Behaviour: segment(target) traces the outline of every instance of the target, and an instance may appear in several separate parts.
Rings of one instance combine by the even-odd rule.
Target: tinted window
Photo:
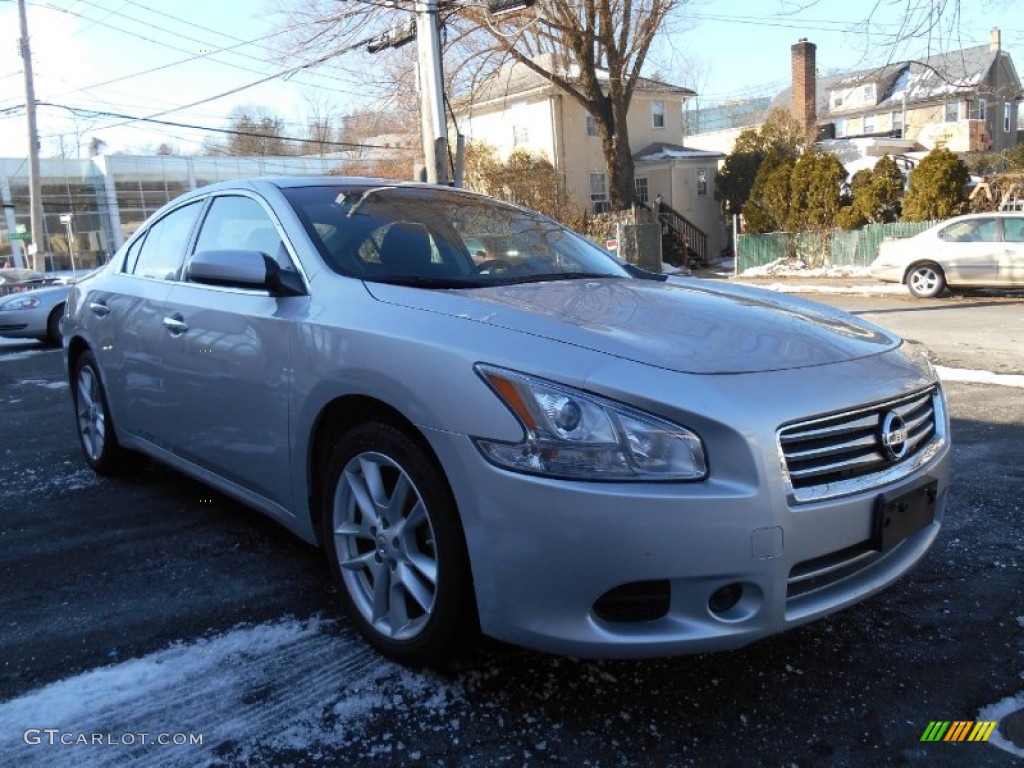
[[[998,240],[998,227],[995,219],[972,219],[954,223],[942,230],[940,237],[944,240],[952,242],[992,242]]]
[[[276,260],[283,269],[294,269],[284,244],[273,222],[260,204],[251,198],[239,196],[221,196],[214,199],[202,225],[194,251],[238,249],[259,251]]]
[[[134,241],[128,250],[124,262],[123,271],[130,273],[134,271],[142,245],[145,239],[144,234]]]
[[[139,276],[170,280],[175,279],[182,263],[190,235],[201,208],[201,201],[196,201],[173,211],[149,227],[136,260],[132,267],[132,272]]]
[[[1004,240],[1011,242],[1024,242],[1024,218],[1003,218],[1004,236]]]

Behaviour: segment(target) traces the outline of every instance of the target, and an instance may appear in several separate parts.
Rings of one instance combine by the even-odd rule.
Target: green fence
[[[809,267],[834,266],[868,266],[874,260],[879,243],[885,238],[900,238],[912,236],[934,225],[936,221],[922,222],[902,222],[868,225],[859,230],[839,230],[820,232],[778,233],[738,236],[737,268],[740,273],[749,268],[765,265],[782,258],[799,258]]]

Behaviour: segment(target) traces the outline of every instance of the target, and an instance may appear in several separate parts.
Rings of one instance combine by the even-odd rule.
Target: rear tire
[[[907,273],[905,282],[911,294],[919,298],[931,298],[939,295],[946,287],[946,282],[943,270],[935,263],[927,262],[913,266]]]
[[[46,339],[47,343],[57,346],[62,345],[62,333],[60,324],[64,311],[65,304],[60,304],[52,310],[47,319],[47,335]]]
[[[396,661],[411,666],[434,665],[455,655],[469,635],[473,615],[471,581],[463,533],[454,502],[442,473],[417,441],[388,423],[367,423],[354,428],[340,437],[328,461],[322,496],[322,534],[332,572],[341,589],[344,607],[353,624],[378,651]]]
[[[87,351],[82,353],[75,362],[72,390],[77,429],[81,446],[87,462],[99,475],[112,475],[123,469],[128,462],[126,452],[118,442],[103,385],[98,372],[98,367],[92,353]]]

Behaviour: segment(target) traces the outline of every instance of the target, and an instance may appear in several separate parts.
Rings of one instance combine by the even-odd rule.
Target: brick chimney
[[[1001,33],[999,28],[992,28],[990,35],[990,44],[989,48],[991,53],[998,53],[1001,49]]]
[[[816,45],[808,42],[806,38],[802,38],[791,47],[792,57],[792,102],[791,111],[793,116],[804,128],[807,135],[812,136],[816,135]]]

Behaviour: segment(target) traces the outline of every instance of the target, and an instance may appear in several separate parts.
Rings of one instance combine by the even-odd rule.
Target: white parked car
[[[1024,286],[1024,212],[999,212],[959,216],[941,223],[910,238],[883,241],[870,268],[872,277],[883,281],[905,283],[914,296],[925,298],[937,296],[948,286],[979,287]]]

